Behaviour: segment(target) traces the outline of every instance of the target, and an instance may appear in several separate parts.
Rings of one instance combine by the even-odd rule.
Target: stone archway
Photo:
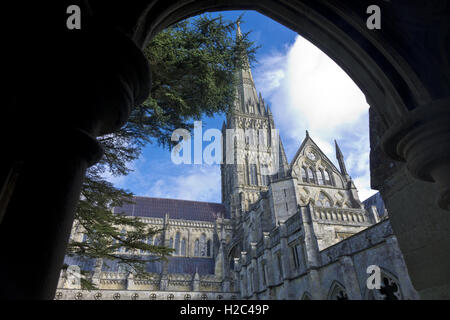
[[[0,271],[10,281],[1,288],[1,297],[26,298],[52,298],[63,257],[83,176],[87,167],[99,159],[101,152],[93,137],[113,131],[126,121],[131,107],[144,99],[148,93],[150,80],[146,62],[139,50],[160,30],[179,20],[208,11],[239,9],[252,9],[268,16],[304,36],[337,62],[350,76],[365,94],[370,106],[371,154],[372,186],[381,191],[391,216],[391,221],[414,285],[423,297],[450,297],[449,212],[450,196],[450,60],[450,7],[446,1],[409,3],[364,0],[350,3],[344,0],[324,1],[247,0],[143,1],[135,3],[80,0],[80,6],[85,13],[82,32],[69,32],[63,23],[65,10],[73,2],[61,0],[58,5],[38,3],[31,16],[25,17],[20,3],[15,4],[5,22],[15,26],[15,34],[8,35],[5,39],[9,61],[13,62],[3,75],[9,78],[6,102],[6,118],[11,119],[0,131],[8,154],[2,160],[0,206],[0,249],[2,261],[15,261],[0,267]],[[18,253],[27,244],[16,235],[19,227],[33,239],[42,237],[42,252],[27,258]],[[366,28],[367,6],[378,4],[383,12],[382,30],[374,31]],[[20,58],[30,43],[36,44],[36,57],[40,64]],[[46,214],[41,216],[26,215],[27,224],[24,228],[22,214],[35,211],[35,203],[45,204]],[[39,82],[41,73],[54,79],[51,100],[46,84]],[[52,199],[48,199],[48,191],[39,189],[39,181],[53,182]],[[59,161],[55,171],[54,162],[41,157],[42,152],[50,157],[57,155]],[[25,143],[24,137],[39,137],[40,144]],[[35,268],[30,271],[26,266],[29,259],[34,260]],[[45,104],[45,108],[34,108],[36,102]],[[23,274],[29,274],[27,282],[20,281]],[[65,72],[69,60],[72,72]],[[66,112],[59,112],[63,100]],[[35,28],[42,34],[31,34]],[[23,90],[28,91],[29,96],[23,97]],[[58,116],[50,121],[49,114]],[[19,27],[15,21],[24,21]],[[55,130],[59,140],[55,141]]]

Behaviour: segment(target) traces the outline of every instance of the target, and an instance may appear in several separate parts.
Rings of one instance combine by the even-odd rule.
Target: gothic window
[[[173,238],[170,238],[169,243],[169,248],[173,248]]]
[[[277,255],[277,262],[279,273],[279,279],[280,281],[283,280],[284,276],[283,274],[283,270],[281,258],[281,254],[279,252]]]
[[[313,169],[309,168],[307,170],[308,177],[308,181],[311,183],[315,183],[314,175],[312,170]]]
[[[323,171],[323,169],[319,169],[316,173],[317,173],[318,181],[319,184],[322,185],[324,184]]]
[[[250,185],[257,185],[257,177],[256,164],[251,164],[250,167]]]
[[[206,256],[207,252],[206,247],[207,244],[206,239],[206,235],[204,234],[202,234],[200,238],[200,256]]]
[[[330,185],[332,185],[330,177],[328,170],[324,170],[323,172],[325,183],[325,184]]]
[[[245,162],[245,166],[244,170],[245,174],[245,180],[246,184],[250,184],[250,169],[248,161],[248,159],[246,159]]]
[[[267,281],[265,280],[267,280],[266,275],[266,267],[267,267],[265,262],[263,262],[261,266],[262,272],[261,271],[262,275],[262,282],[263,286],[266,286]]]
[[[268,166],[267,164],[263,164],[262,166],[261,164],[261,171],[262,185],[263,185],[267,186],[269,183],[269,176],[263,173],[268,173]]]
[[[379,290],[376,289],[370,290],[369,299],[374,300],[401,300],[402,298],[400,288],[397,282],[393,278],[389,276],[382,272],[381,279],[381,285]]]
[[[197,239],[195,240],[194,251],[194,256],[199,256],[199,251],[200,253],[199,246],[199,239]]]
[[[344,287],[338,283],[336,281],[332,286],[329,296],[328,300],[348,300],[348,296]]]
[[[321,192],[319,195],[319,200],[323,205],[325,207],[331,207],[331,204],[328,198],[329,197],[327,197]]]
[[[175,242],[175,255],[179,255],[180,253],[180,232],[178,232],[176,233]]]
[[[208,257],[212,256],[211,240],[208,240],[207,243],[207,255]]]
[[[298,246],[299,245],[294,245],[289,248],[291,248],[291,252],[294,265],[295,269],[298,269],[300,265],[300,262],[297,248]]]
[[[186,240],[184,237],[181,242],[181,255],[184,256],[186,255]]]
[[[301,174],[303,182],[307,183],[308,181],[308,177],[306,171],[304,167],[302,167],[301,170]]]
[[[154,241],[154,245],[157,246],[159,246],[160,242],[160,237],[158,236],[156,236]]]

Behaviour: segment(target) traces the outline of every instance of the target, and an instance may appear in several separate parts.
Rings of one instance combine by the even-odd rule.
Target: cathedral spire
[[[241,68],[236,72],[237,80],[236,92],[237,94],[235,105],[235,109],[240,112],[254,114],[260,113],[260,108],[258,104],[260,102],[258,96],[254,83],[249,63],[248,58],[244,51],[242,58],[243,59]],[[242,35],[239,21],[237,22],[236,41],[237,42],[242,39]]]
[[[338,145],[336,140],[335,139],[336,157],[339,163],[341,173],[346,177],[348,177],[348,175],[345,164],[344,159],[344,157]]]

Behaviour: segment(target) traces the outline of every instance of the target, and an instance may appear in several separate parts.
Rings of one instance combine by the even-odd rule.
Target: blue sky
[[[359,191],[360,200],[364,200],[376,191],[370,189],[368,115],[368,106],[362,93],[349,77],[329,58],[317,48],[296,33],[259,13],[251,11],[245,11],[241,28],[244,33],[251,30],[250,39],[261,46],[256,55],[257,60],[252,70],[256,88],[270,105],[274,116],[275,124],[279,130],[289,161],[291,161],[305,136],[305,130],[309,131],[310,135],[328,157],[336,164],[334,145],[334,138],[338,141],[346,159],[347,168]],[[115,177],[107,175],[108,179],[116,186],[132,191],[135,195],[168,198],[216,202],[221,202],[220,165],[172,164],[170,151],[156,145],[148,145],[143,150],[141,157],[128,165],[134,170],[127,176]],[[213,118],[203,118],[203,132],[209,128],[221,129],[224,115],[218,115]],[[236,19],[244,11],[220,12],[226,19]]]

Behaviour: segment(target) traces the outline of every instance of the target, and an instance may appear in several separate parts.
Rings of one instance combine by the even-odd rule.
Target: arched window
[[[211,240],[208,240],[207,243],[207,256],[209,257],[213,254],[211,254],[212,252],[211,243],[212,245]]]
[[[170,238],[169,243],[169,248],[173,248],[173,238]]]
[[[186,255],[186,240],[184,237],[181,242],[181,255],[184,256]]]
[[[331,207],[331,204],[328,198],[329,197],[326,197],[324,193],[321,192],[319,195],[319,200],[323,205],[325,207]]]
[[[256,164],[251,164],[250,167],[250,185],[257,185],[257,175]]]
[[[315,183],[315,180],[313,172],[311,168],[309,168],[307,169],[308,179],[310,183]]]
[[[199,256],[199,251],[200,253],[199,246],[199,239],[197,239],[195,240],[194,249],[194,256]]]
[[[317,173],[318,181],[319,184],[322,185],[324,184],[323,171],[324,170],[320,168],[316,173]]]
[[[207,255],[207,250],[206,245],[207,247],[206,235],[204,234],[202,234],[200,238],[200,256],[202,256],[202,257]]]
[[[179,255],[180,253],[180,232],[178,232],[176,233],[175,242],[175,255]]]
[[[306,171],[304,167],[302,167],[301,170],[302,181],[306,183],[308,182],[308,177]]]
[[[155,246],[159,246],[160,242],[160,237],[159,236],[155,236],[154,243]]]
[[[382,271],[381,276],[381,284],[380,289],[370,290],[368,298],[370,300],[403,300],[400,287],[397,281],[393,279],[393,278]]]
[[[329,172],[328,173],[328,169],[327,169],[323,171],[324,179],[326,185],[332,185],[332,183]]]
[[[332,287],[330,291],[328,299],[331,300],[348,300],[348,297],[345,288],[336,282],[332,285]]]

